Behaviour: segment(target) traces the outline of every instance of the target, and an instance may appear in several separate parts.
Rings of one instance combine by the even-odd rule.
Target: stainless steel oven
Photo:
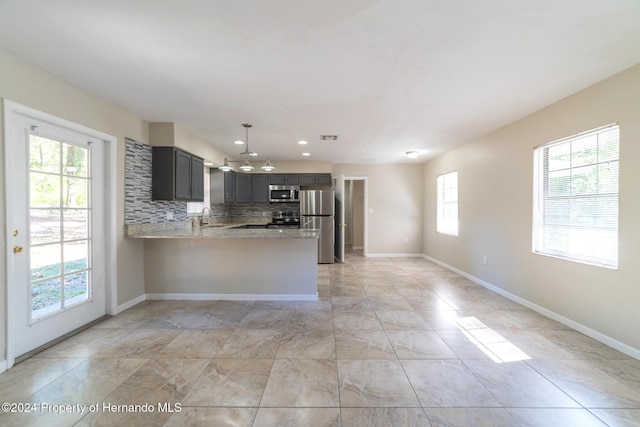
[[[269,185],[269,202],[286,202],[295,203],[299,202],[299,197],[300,187],[295,185]]]

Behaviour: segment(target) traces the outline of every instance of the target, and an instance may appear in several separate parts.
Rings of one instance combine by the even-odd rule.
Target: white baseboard
[[[389,258],[421,258],[425,256],[423,254],[415,253],[393,253],[389,254],[379,253],[369,253],[364,256],[368,257],[375,258],[381,257],[380,258],[384,257]]]
[[[116,310],[117,310],[115,314],[114,315],[122,312],[140,303],[145,301],[147,298],[145,294],[130,300],[125,303],[121,305],[117,306]]]
[[[176,294],[161,294],[157,293],[155,294],[146,294],[146,299],[151,300],[214,300],[249,301],[255,300],[256,301],[318,301],[318,294],[312,295],[282,294]]]
[[[586,335],[633,358],[640,360],[640,350],[612,338],[573,320],[563,316],[502,289],[494,285],[438,260],[426,255],[422,255],[425,259],[441,266],[466,278],[488,289],[547,317]]]
[[[2,360],[1,362],[0,360],[0,373],[5,372],[7,369],[8,364],[6,360]]]

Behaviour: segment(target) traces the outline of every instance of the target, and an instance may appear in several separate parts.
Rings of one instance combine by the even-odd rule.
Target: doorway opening
[[[345,211],[344,216],[345,229],[344,248],[345,254],[352,256],[367,256],[367,217],[366,212],[368,211],[367,204],[367,177],[345,177],[344,186],[344,192],[345,196],[344,207]]]

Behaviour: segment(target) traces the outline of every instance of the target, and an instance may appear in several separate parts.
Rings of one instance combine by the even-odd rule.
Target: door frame
[[[18,186],[10,186],[9,181],[15,179],[14,167],[9,154],[10,134],[13,128],[10,124],[17,116],[25,116],[88,135],[104,142],[104,182],[105,186],[103,194],[105,208],[104,213],[104,251],[105,313],[110,314],[117,314],[117,255],[116,210],[117,202],[116,198],[117,178],[117,138],[113,136],[9,100],[3,99],[4,119],[4,130],[5,196],[5,200],[10,200],[9,195],[18,190]],[[15,290],[7,281],[6,298],[6,370],[14,366],[16,355],[14,351],[14,309],[11,303],[15,298]],[[5,239],[7,278],[11,269],[13,258],[12,230],[14,221],[14,213],[5,205]]]
[[[345,181],[364,181],[364,186],[363,193],[364,198],[363,215],[363,256],[368,258],[368,214],[369,210],[368,205],[368,176],[342,175],[335,178],[334,185],[336,196],[340,203],[338,215],[337,221],[338,225],[336,232],[337,236],[336,243],[338,246],[336,253],[339,262],[344,262],[345,244],[345,229],[339,225],[345,223]]]

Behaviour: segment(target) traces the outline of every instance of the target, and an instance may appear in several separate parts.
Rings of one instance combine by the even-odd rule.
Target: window
[[[533,252],[580,262],[599,265],[610,268],[618,268],[618,191],[619,169],[619,125],[610,125],[544,145],[535,149],[534,156],[534,203]]]
[[[437,232],[457,236],[458,234],[458,171],[441,175],[437,177]]]

